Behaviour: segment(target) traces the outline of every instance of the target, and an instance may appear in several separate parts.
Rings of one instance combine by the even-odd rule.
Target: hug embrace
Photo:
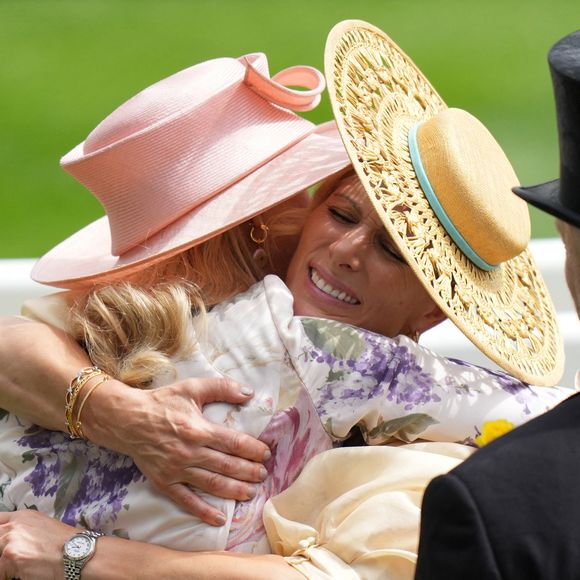
[[[416,559],[422,491],[432,478],[448,471],[470,455],[485,423],[499,420],[516,426],[560,403],[573,391],[555,386],[563,370],[562,346],[551,301],[527,248],[530,232],[527,205],[510,191],[518,180],[507,158],[489,131],[468,112],[448,107],[414,64],[383,32],[361,21],[348,21],[333,28],[326,47],[326,77],[336,121],[315,126],[295,113],[317,107],[326,80],[312,67],[291,67],[270,78],[265,54],[211,60],[183,70],[147,88],[116,109],[61,161],[62,167],[89,189],[105,207],[106,216],[81,230],[42,257],[32,273],[36,280],[66,291],[26,305],[28,320],[4,321],[0,360],[6,361],[0,405],[7,410],[0,422],[0,527],[0,572],[10,576],[84,578],[164,577],[219,578],[413,578]],[[509,375],[441,357],[418,345],[420,335],[447,317]],[[359,431],[368,446],[340,446]],[[24,366],[18,352],[33,343],[35,354]]]

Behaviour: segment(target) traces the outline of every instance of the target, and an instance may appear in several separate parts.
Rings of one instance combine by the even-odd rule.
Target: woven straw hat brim
[[[76,289],[111,280],[134,272],[203,242],[265,211],[348,166],[350,162],[334,123],[329,122],[318,126],[312,133],[253,172],[197,208],[183,216],[132,250],[120,256],[111,255],[111,234],[107,216],[101,218],[77,232],[59,244],[38,260],[32,271],[32,278],[37,282],[61,288]]]
[[[431,118],[446,107],[444,101],[405,53],[382,31],[363,21],[347,21],[334,26],[327,41],[325,63],[328,88],[338,127],[355,169],[384,225],[412,269],[438,305],[460,330],[486,355],[504,369],[524,381],[545,386],[556,384],[563,374],[564,355],[554,307],[542,278],[528,249],[491,271],[480,270],[469,261],[449,236],[431,208],[416,178],[408,148],[408,132],[415,123]]]

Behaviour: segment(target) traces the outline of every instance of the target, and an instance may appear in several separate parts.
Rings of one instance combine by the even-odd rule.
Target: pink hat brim
[[[120,256],[113,256],[110,251],[111,239],[108,220],[106,216],[95,221],[63,241],[38,260],[32,271],[31,277],[39,283],[62,288],[80,288],[115,277],[120,273],[128,274],[200,243],[255,216],[288,199],[297,193],[345,168],[351,163],[333,121],[319,126],[308,136],[199,207],[183,216],[149,239],[143,244]]]

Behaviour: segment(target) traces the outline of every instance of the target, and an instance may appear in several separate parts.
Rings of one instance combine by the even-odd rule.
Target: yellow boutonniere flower
[[[514,428],[514,425],[510,422],[504,419],[500,419],[498,420],[485,422],[482,429],[482,433],[475,438],[475,443],[480,447],[481,447],[489,443],[493,440],[503,435]]]

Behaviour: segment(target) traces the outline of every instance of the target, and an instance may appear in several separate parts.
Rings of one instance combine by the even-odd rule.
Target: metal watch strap
[[[64,580],[81,580],[81,571],[86,563],[94,554],[94,549],[93,552],[85,558],[81,560],[75,560],[64,557]],[[95,539],[105,535],[104,533],[87,530],[79,533]]]
[[[64,580],[81,580],[81,571],[84,564],[85,560],[81,561],[76,561],[64,558]]]

